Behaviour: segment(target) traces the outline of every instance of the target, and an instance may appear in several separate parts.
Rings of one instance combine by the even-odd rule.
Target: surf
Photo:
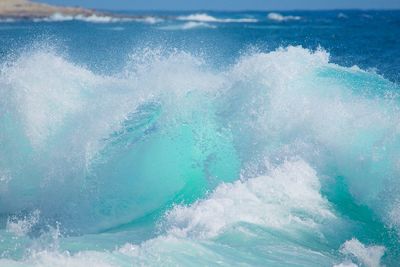
[[[398,241],[400,222],[398,199],[399,113],[398,85],[387,80],[377,74],[354,67],[349,68],[330,63],[329,54],[321,48],[313,51],[300,47],[289,46],[269,52],[250,51],[239,56],[234,64],[213,67],[203,58],[181,50],[170,52],[154,49],[139,50],[128,57],[124,70],[116,74],[100,74],[74,62],[54,51],[46,48],[27,51],[2,65],[0,77],[0,205],[3,264],[15,265],[100,264],[106,266],[136,264],[155,265],[162,263],[183,264],[192,261],[202,265],[220,261],[227,266],[239,262],[250,264],[290,265],[294,260],[308,266],[344,264],[351,262],[373,266],[382,263],[389,265],[399,258]],[[107,250],[99,253],[97,245]],[[72,249],[77,241],[79,249]],[[30,250],[29,256],[20,256]]]

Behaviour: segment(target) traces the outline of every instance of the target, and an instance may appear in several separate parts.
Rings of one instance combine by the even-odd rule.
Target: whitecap
[[[150,17],[138,18],[133,20],[137,22],[142,22],[148,24],[156,24],[164,21],[163,19],[155,17],[149,16]]]
[[[34,18],[33,21],[36,22],[53,22],[76,21],[80,21],[92,23],[106,23],[129,22],[140,22],[148,24],[155,24],[163,21],[161,18],[153,17],[152,16],[136,18],[134,17],[118,17],[106,15],[101,15],[93,14],[89,16],[84,14],[72,15],[67,15],[59,13],[55,13],[50,16],[42,18]]]
[[[198,22],[190,21],[183,24],[173,25],[164,26],[159,28],[159,29],[166,30],[183,30],[202,29],[214,29],[218,27],[204,22]]]
[[[285,21],[297,20],[301,20],[301,17],[299,16],[293,16],[291,15],[285,16],[279,13],[272,12],[267,15],[267,19],[274,21],[282,22]]]
[[[205,13],[195,13],[197,14],[193,14],[186,16],[180,16],[176,18],[179,20],[190,21],[205,22],[226,23],[254,23],[258,22],[258,20],[253,18],[217,18],[209,15]]]

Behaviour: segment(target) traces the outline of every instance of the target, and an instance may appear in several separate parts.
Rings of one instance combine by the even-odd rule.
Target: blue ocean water
[[[91,18],[54,16],[39,20],[3,20],[0,27],[0,266],[398,266],[400,259],[400,85],[400,11],[206,12],[154,12],[138,19]]]

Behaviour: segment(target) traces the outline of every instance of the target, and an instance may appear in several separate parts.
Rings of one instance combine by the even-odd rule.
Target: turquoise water
[[[159,13],[143,21],[82,21],[77,18],[50,18],[45,21],[9,21],[0,23],[0,242],[0,266],[397,266],[400,259],[400,142],[399,61],[400,12],[333,12],[243,13]]]

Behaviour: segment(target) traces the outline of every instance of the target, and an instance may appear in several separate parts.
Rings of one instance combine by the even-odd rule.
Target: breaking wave
[[[138,22],[150,24],[154,24],[159,23],[163,21],[163,19],[155,17],[150,16],[144,17],[125,17],[102,15],[93,14],[91,15],[80,14],[76,15],[67,15],[59,13],[55,13],[50,16],[41,18],[32,18],[31,20],[35,22],[56,22],[77,21],[81,21],[91,23],[110,23],[133,22]],[[0,22],[7,23],[14,22],[18,22],[26,19],[7,18],[5,19],[1,19]]]
[[[286,47],[267,53],[245,53],[232,66],[210,67],[204,59],[185,52],[144,49],[130,56],[123,71],[115,75],[101,75],[74,63],[50,50],[42,49],[26,52],[2,65],[0,77],[0,161],[1,266],[101,266],[217,264],[224,266],[239,264],[278,266],[376,266],[383,264],[394,266],[398,257],[400,220],[399,179],[400,124],[398,86],[373,73],[329,63],[329,54],[322,50],[311,51],[300,47]]]
[[[178,20],[191,21],[206,22],[225,23],[254,23],[258,21],[257,19],[251,18],[217,18],[209,15],[205,13],[195,13],[197,14],[193,14],[186,16],[181,16],[177,17]]]
[[[165,30],[183,30],[202,29],[213,29],[217,28],[217,26],[202,22],[198,22],[190,21],[183,24],[175,25],[171,25],[159,27],[160,29]]]
[[[301,17],[299,16],[293,16],[291,15],[285,16],[279,13],[276,13],[272,12],[267,15],[267,19],[274,21],[280,22],[285,21],[301,20]]]

